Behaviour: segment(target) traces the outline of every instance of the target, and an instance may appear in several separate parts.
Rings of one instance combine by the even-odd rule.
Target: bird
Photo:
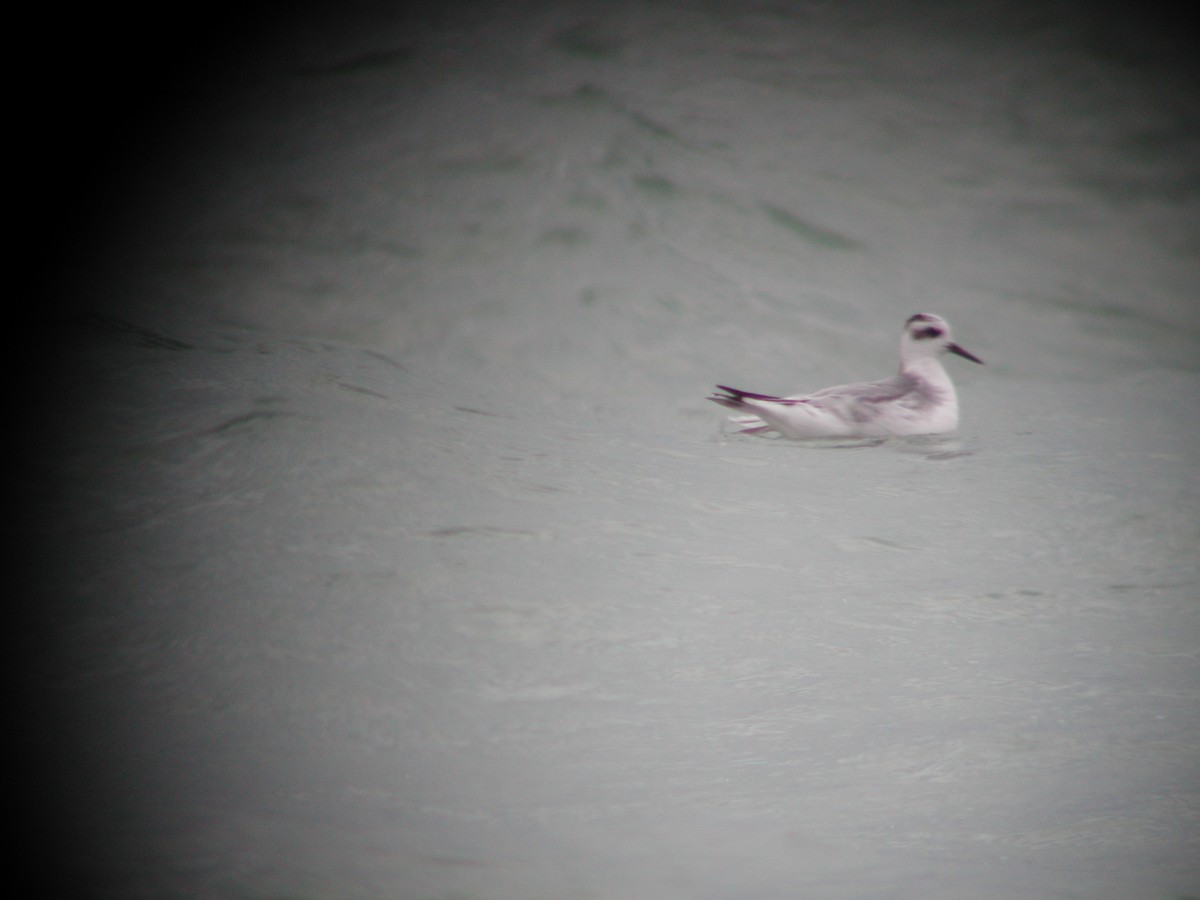
[[[960,416],[955,388],[939,357],[949,352],[981,365],[983,361],[954,342],[946,319],[930,313],[917,313],[906,320],[900,343],[900,366],[898,374],[882,380],[829,387],[810,393],[783,397],[746,391],[722,385],[708,399],[743,415],[729,417],[737,432],[755,434],[774,432],[788,439],[888,437],[902,435],[942,434],[955,431]]]

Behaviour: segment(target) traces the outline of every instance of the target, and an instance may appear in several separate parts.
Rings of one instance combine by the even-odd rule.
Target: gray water
[[[1167,33],[1146,19],[1061,5],[581,3],[452,6],[422,17],[372,10],[279,30],[241,59],[236,82],[183,120],[180,151],[158,160],[132,213],[103,245],[107,266],[78,298],[38,477],[47,647],[37,670],[51,711],[36,738],[55,763],[46,791],[64,864],[102,897],[539,898],[1173,898],[1200,892],[1200,576],[1200,423],[1200,133],[1195,95]],[[891,374],[902,321],[918,310],[944,314],[984,368],[949,359],[964,414],[958,435],[842,445],[726,436],[706,394],[715,382],[784,393]]]

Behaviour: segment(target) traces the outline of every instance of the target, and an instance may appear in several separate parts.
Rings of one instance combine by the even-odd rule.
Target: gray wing
[[[819,406],[834,404],[850,404],[858,402],[877,403],[895,401],[917,390],[918,386],[916,379],[902,373],[890,378],[874,382],[843,385],[823,389],[808,395],[803,395],[803,399],[812,401]]]

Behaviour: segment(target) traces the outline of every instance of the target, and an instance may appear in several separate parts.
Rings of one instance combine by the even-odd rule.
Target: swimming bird
[[[833,386],[811,393],[783,397],[749,392],[720,385],[710,400],[746,415],[730,417],[741,433],[776,432],[790,439],[872,437],[945,433],[956,430],[959,417],[956,391],[939,358],[948,351],[979,364],[983,361],[953,342],[948,322],[936,315],[921,312],[906,320],[900,343],[900,369],[897,375],[880,381]]]

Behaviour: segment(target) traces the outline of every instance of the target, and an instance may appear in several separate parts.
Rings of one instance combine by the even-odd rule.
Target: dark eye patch
[[[943,331],[935,327],[927,327],[913,331],[913,337],[918,340],[939,338],[943,335]]]

